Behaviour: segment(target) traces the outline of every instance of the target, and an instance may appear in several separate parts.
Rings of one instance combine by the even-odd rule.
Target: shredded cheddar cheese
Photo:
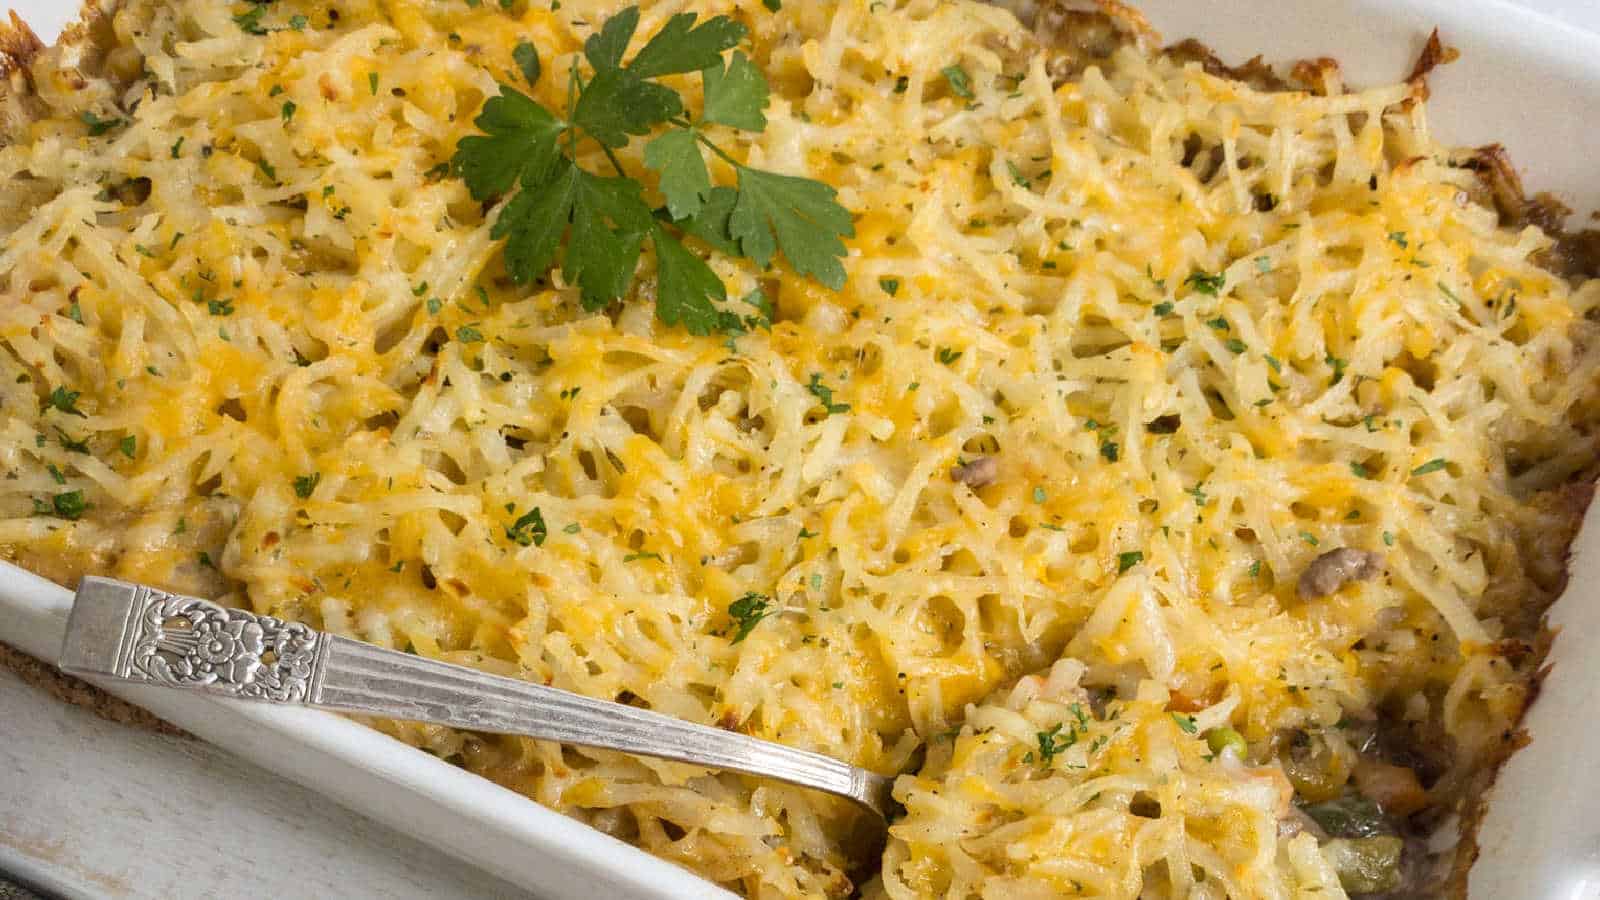
[[[775,304],[770,328],[703,338],[661,324],[642,301],[587,313],[557,273],[530,289],[507,278],[492,218],[445,165],[528,41],[547,68],[531,95],[560,109],[572,53],[621,3],[378,0],[127,1],[94,47],[49,49],[31,65],[26,124],[0,147],[0,549],[65,584],[90,571],[167,586],[391,647],[741,731],[895,774],[905,808],[879,864],[853,839],[856,812],[843,801],[753,778],[512,737],[389,722],[387,731],[751,897],[1337,897],[1362,888],[1341,862],[1351,845],[1306,823],[1302,808],[1357,795],[1378,801],[1397,829],[1424,830],[1456,812],[1510,748],[1535,663],[1539,615],[1559,590],[1575,519],[1566,487],[1594,462],[1600,283],[1571,284],[1540,266],[1548,235],[1500,225],[1474,174],[1431,138],[1416,86],[1266,92],[1154,51],[1143,30],[1088,58],[1041,39],[1006,9],[959,0],[646,2],[636,46],[681,10],[738,17],[773,91],[764,133],[717,128],[717,143],[751,165],[828,182],[855,217],[843,291],[695,244],[735,298],[759,289]],[[1394,738],[1438,753],[1404,761],[1425,793],[1409,805],[1371,779],[1376,745]],[[1382,573],[1307,592],[1301,575],[1344,547],[1369,552]],[[645,255],[636,290],[650,297],[655,262]],[[638,141],[621,160],[643,174]]]

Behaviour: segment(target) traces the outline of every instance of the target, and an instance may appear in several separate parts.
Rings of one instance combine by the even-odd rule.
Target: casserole
[[[1419,469],[1418,474],[1422,474],[1426,471],[1430,471],[1429,467],[1433,463],[1429,463],[1418,467]],[[1114,447],[1109,457],[1111,461],[1115,462],[1116,460]],[[1042,503],[1043,501],[1042,497],[1039,497],[1036,491],[1036,503]],[[1204,501],[1197,498],[1197,503],[1204,506]],[[1403,235],[1402,236],[1402,240],[1396,242],[1404,246]],[[1210,292],[1214,293],[1216,288],[1217,287],[1213,286]],[[1314,546],[1316,541],[1308,539]],[[1234,350],[1233,352],[1237,353],[1242,352],[1241,350]],[[220,313],[213,311],[212,315],[217,315]],[[814,384],[817,378],[813,377],[813,382]],[[829,402],[831,407],[831,402],[825,399],[824,402]],[[1132,561],[1137,563],[1137,557]],[[1433,471],[1437,471],[1437,468],[1435,468],[1430,470]],[[830,408],[829,413],[831,414],[833,410]],[[951,361],[953,361],[954,357],[951,357]],[[58,503],[58,509],[60,508],[60,504]],[[176,149],[173,154],[176,155]],[[226,312],[220,314],[226,315]],[[1226,324],[1220,327],[1226,327]],[[1192,721],[1190,724],[1192,730]],[[299,490],[298,485],[296,490]],[[70,406],[70,399],[68,403]],[[267,173],[270,175],[270,171]],[[1217,325],[1212,327],[1218,327]],[[818,393],[815,390],[814,393]],[[1334,379],[1337,380],[1337,377]],[[1271,361],[1269,358],[1269,362]],[[375,84],[374,87],[375,90]],[[1442,466],[1442,460],[1441,463]]]

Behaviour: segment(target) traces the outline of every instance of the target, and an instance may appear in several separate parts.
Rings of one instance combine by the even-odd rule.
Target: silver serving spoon
[[[76,594],[59,663],[64,672],[203,691],[236,698],[439,724],[463,729],[514,734],[740,772],[827,792],[853,801],[887,822],[895,803],[891,797],[892,779],[826,756],[620,704],[377,647],[285,621],[113,579],[85,577]]]

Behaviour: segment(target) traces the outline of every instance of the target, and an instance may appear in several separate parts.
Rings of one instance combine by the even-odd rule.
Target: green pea
[[[1233,748],[1241,759],[1247,752],[1247,743],[1239,732],[1229,726],[1221,726],[1207,730],[1205,736],[1208,746],[1213,754],[1219,755],[1229,748]]]

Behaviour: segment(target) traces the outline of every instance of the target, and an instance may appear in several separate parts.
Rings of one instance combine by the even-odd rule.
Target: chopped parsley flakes
[[[745,640],[760,621],[776,612],[771,603],[771,598],[767,595],[752,591],[746,593],[729,605],[727,611],[735,627],[735,633],[731,642],[736,644]]]
[[[539,507],[535,507],[516,519],[511,525],[505,526],[505,533],[508,539],[522,546],[542,546],[548,535],[548,529]]]

